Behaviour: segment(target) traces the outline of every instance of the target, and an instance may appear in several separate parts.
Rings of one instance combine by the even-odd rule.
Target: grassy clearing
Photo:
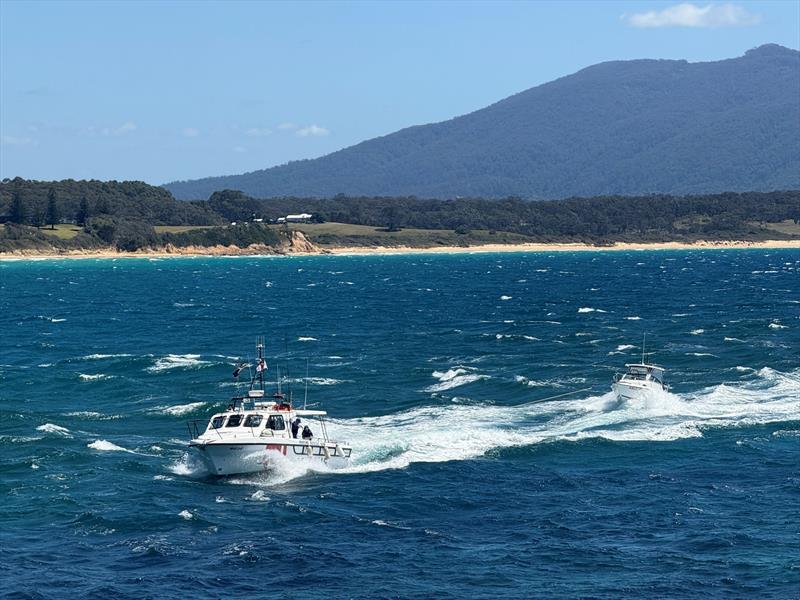
[[[765,225],[766,229],[789,235],[800,236],[800,224],[795,223],[792,219],[776,223],[766,223]],[[753,222],[753,226],[759,226],[761,223]]]
[[[68,240],[73,238],[83,231],[82,227],[74,224],[60,224],[55,225],[55,229],[50,229],[49,225],[39,230],[41,233],[61,239]]]

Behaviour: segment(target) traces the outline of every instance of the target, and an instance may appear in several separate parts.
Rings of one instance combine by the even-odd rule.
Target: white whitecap
[[[203,366],[211,364],[207,361],[199,360],[200,356],[193,354],[178,355],[168,354],[167,356],[157,359],[154,365],[150,366],[146,370],[154,373],[179,368],[199,368]]]
[[[59,435],[65,437],[72,437],[70,430],[64,427],[60,426],[50,423],[46,423],[36,427],[36,430],[47,433]]]
[[[88,444],[87,447],[100,451],[117,452],[135,453],[132,451],[105,440],[100,439]]]
[[[166,415],[179,416],[192,412],[206,405],[206,402],[195,402],[186,404],[169,406],[158,406],[151,409],[147,412],[153,413],[157,413]]]
[[[95,381],[107,380],[115,378],[114,376],[100,373],[98,374],[87,374],[79,373],[79,379],[84,382]]]

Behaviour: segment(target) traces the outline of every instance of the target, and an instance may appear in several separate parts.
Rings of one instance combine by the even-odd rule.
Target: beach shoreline
[[[194,247],[120,252],[106,248],[97,250],[72,250],[61,253],[26,251],[0,253],[0,261],[19,260],[86,259],[203,257],[260,256],[320,256],[429,254],[512,253],[610,251],[733,249],[800,249],[800,240],[774,240],[752,241],[722,240],[718,241],[634,243],[622,242],[607,246],[600,246],[578,243],[547,243],[491,244],[468,246],[445,246],[423,247],[397,246],[356,246],[318,247],[314,250],[302,251],[278,251],[264,246],[240,248],[234,247]]]

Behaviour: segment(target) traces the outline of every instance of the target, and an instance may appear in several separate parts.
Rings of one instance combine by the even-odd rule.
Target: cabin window
[[[283,415],[271,415],[268,419],[266,424],[266,428],[274,430],[285,430],[286,427]]]
[[[221,416],[217,416],[212,419],[210,423],[210,427],[213,429],[217,429],[221,427],[225,419],[225,417]]]
[[[248,416],[245,421],[244,426],[253,428],[259,426],[262,420],[262,415],[253,414]]]
[[[236,427],[240,425],[242,421],[242,415],[238,414],[235,414],[230,416],[226,425],[226,427]]]

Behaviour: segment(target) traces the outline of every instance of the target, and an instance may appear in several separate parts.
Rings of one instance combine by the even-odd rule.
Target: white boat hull
[[[653,399],[664,393],[664,389],[661,385],[654,382],[624,381],[620,381],[612,384],[612,389],[617,399],[621,403],[645,403],[649,400]]]
[[[282,461],[311,464],[323,464],[330,468],[341,468],[348,465],[351,449],[333,444],[315,443],[280,442],[276,440],[269,443],[263,441],[234,443],[230,442],[194,443],[190,445],[197,450],[206,466],[211,473],[218,476],[253,473],[268,471],[274,468]]]

